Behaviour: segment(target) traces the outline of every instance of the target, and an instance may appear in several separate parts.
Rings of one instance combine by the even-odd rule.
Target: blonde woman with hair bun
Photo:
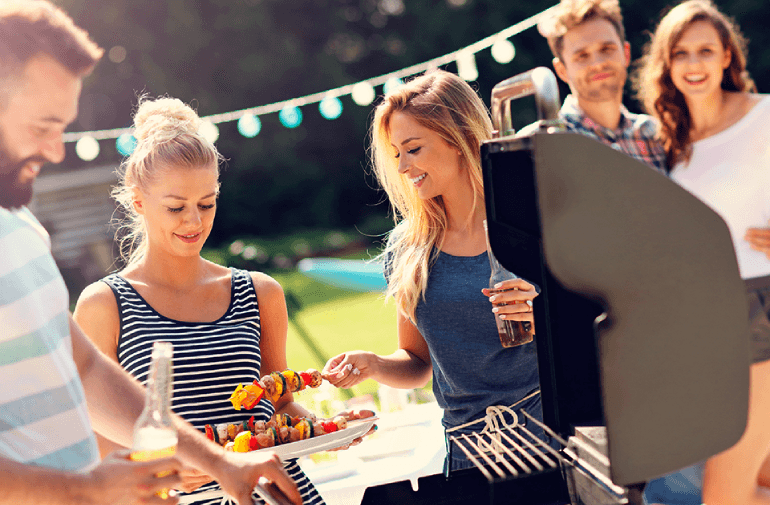
[[[201,257],[201,250],[213,227],[219,189],[219,154],[213,145],[198,133],[201,120],[190,107],[175,98],[142,99],[134,116],[136,148],[121,166],[119,184],[112,194],[125,215],[120,242],[126,265],[122,270],[86,287],[78,301],[73,317],[99,349],[144,383],[146,379],[153,341],[168,341],[174,345],[174,389],[172,409],[202,432],[206,424],[239,424],[250,419],[268,421],[274,411],[302,417],[311,415],[287,393],[275,405],[263,398],[254,409],[235,411],[228,398],[239,384],[248,384],[266,374],[286,369],[287,310],[281,286],[268,275],[220,266]],[[284,467],[300,489],[305,504],[323,504],[323,500],[294,459]],[[182,472],[183,492],[216,492],[220,486],[207,475],[191,468]],[[105,454],[116,448],[112,442],[100,437],[100,450]],[[194,503],[220,503],[222,497]]]
[[[523,280],[504,281],[506,292],[492,296],[488,289],[490,272],[484,227],[485,209],[480,153],[481,143],[491,137],[492,126],[487,108],[474,90],[457,75],[439,69],[414,79],[384,97],[376,108],[371,128],[371,160],[375,174],[390,200],[396,223],[383,253],[388,281],[387,295],[395,298],[398,311],[398,348],[392,355],[379,355],[366,351],[350,351],[330,359],[324,370],[325,377],[338,387],[348,388],[370,378],[394,388],[421,388],[431,379],[439,405],[444,409],[443,425],[447,429],[479,431],[484,424],[468,424],[483,418],[488,405],[521,406],[536,416],[541,416],[535,343],[503,349],[497,330],[493,310],[512,320],[533,322],[530,302],[537,296],[535,287]],[[459,449],[453,452],[452,469],[471,466]]]

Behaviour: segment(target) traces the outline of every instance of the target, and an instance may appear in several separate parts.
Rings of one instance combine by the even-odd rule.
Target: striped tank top
[[[145,385],[147,380],[153,343],[158,340],[173,343],[173,389],[172,410],[202,432],[205,424],[240,423],[254,416],[256,420],[268,421],[274,412],[273,404],[264,398],[251,410],[235,411],[228,397],[239,384],[247,384],[260,378],[261,358],[260,342],[261,334],[260,314],[255,290],[249,272],[232,268],[231,273],[231,295],[229,307],[223,316],[212,322],[187,322],[170,319],[160,314],[121,276],[113,274],[102,280],[111,287],[116,298],[120,317],[120,332],[117,351],[118,363]],[[295,460],[286,463],[286,468],[300,489],[305,504],[320,504],[325,503]],[[218,489],[218,484],[213,482],[203,486],[194,493],[202,493]],[[197,504],[220,504],[221,498],[193,502]],[[263,502],[255,495],[258,504]]]

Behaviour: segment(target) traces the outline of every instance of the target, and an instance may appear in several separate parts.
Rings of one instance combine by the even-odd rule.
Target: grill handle
[[[492,91],[491,102],[492,119],[494,130],[493,137],[498,138],[512,135],[516,132],[512,127],[511,122],[510,101],[534,94],[538,117],[541,128],[550,125],[555,125],[558,121],[558,114],[560,107],[560,100],[558,87],[556,79],[552,71],[545,67],[537,67],[528,71],[505,80],[495,85]]]

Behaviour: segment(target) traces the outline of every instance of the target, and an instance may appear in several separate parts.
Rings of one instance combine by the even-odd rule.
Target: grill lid
[[[589,137],[572,133],[546,133],[542,130],[526,138],[498,138],[481,146],[490,241],[494,253],[505,267],[541,287],[540,303],[534,305],[537,349],[545,423],[566,438],[579,426],[606,425],[612,481],[621,486],[641,482],[697,462],[733,445],[744,431],[748,404],[749,345],[745,288],[740,277],[729,231],[718,215],[692,195],[646,165]]]

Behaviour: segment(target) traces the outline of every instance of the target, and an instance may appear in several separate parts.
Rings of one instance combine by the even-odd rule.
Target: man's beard
[[[47,160],[39,156],[32,156],[15,162],[4,140],[4,136],[0,133],[0,206],[6,208],[11,209],[21,207],[27,205],[31,200],[33,193],[33,184],[34,178],[26,182],[20,182],[20,174],[25,165],[31,162],[45,163]]]
[[[19,175],[26,161],[22,163],[7,164],[4,158],[0,163],[0,206],[10,209],[24,206],[28,204],[31,200],[33,192],[32,187],[32,181],[25,183],[20,182]]]
[[[620,72],[615,70],[617,76],[614,82],[606,82],[597,88],[592,89],[588,82],[580,94],[583,99],[589,102],[602,102],[612,100],[619,96],[622,96],[622,90],[627,76],[627,72]]]

